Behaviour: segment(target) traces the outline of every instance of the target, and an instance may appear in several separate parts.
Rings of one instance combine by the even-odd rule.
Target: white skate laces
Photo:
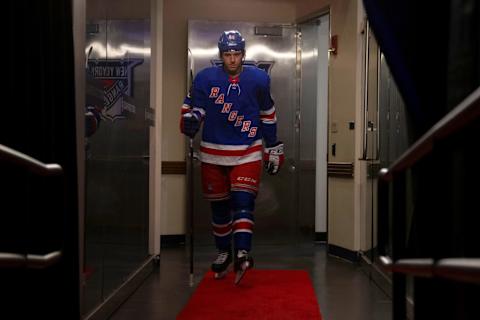
[[[248,251],[244,250],[239,250],[237,254],[237,258],[241,258],[247,256],[248,256]]]
[[[228,259],[229,253],[230,252],[220,252],[217,257],[215,261],[214,260],[214,264],[221,264],[226,263],[224,262]]]

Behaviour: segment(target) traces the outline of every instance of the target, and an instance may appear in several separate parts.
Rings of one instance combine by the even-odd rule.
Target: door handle
[[[44,269],[57,263],[60,259],[62,255],[62,250],[57,250],[44,255],[30,254],[10,253],[0,252],[0,268],[18,268],[39,269]]]

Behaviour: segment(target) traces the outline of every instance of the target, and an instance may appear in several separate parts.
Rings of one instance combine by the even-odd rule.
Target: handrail
[[[401,273],[419,277],[440,277],[461,282],[476,283],[480,283],[480,258],[444,258],[436,261],[432,258],[406,259],[399,259],[393,262],[391,258],[386,256],[380,256],[380,261],[383,267],[387,270],[396,273]]]
[[[459,281],[476,283],[480,283],[480,258],[447,258],[445,259],[440,259],[436,264],[436,269],[434,272],[436,275],[455,280]]]
[[[62,255],[62,250],[57,250],[44,255],[15,253],[4,252],[0,252],[0,268],[20,268],[25,267],[31,269],[41,269],[46,268],[58,262]],[[8,147],[4,145],[0,144],[0,161],[6,161],[17,165],[35,174],[43,176],[57,176],[63,174],[63,168],[58,164],[46,164],[25,154]]]
[[[54,251],[44,255],[29,254],[11,253],[0,252],[0,268],[14,268],[25,267],[31,269],[43,269],[57,263],[60,259],[62,255],[62,251]]]
[[[394,262],[393,262],[391,258],[387,256],[380,256],[379,258],[382,265],[385,269],[391,272],[403,273],[415,276],[424,277],[433,277],[433,271],[432,267],[435,260],[429,258],[421,259],[400,259]]]
[[[383,179],[390,181],[393,177],[393,173],[400,172],[410,167],[425,156],[431,152],[434,142],[442,139],[459,130],[480,116],[480,87],[479,87],[455,108],[439,121],[427,132],[395,161],[389,168],[387,173],[383,175]]]
[[[52,176],[59,175],[63,174],[63,168],[58,164],[46,164],[40,161],[25,154],[8,147],[4,145],[0,144],[0,161],[3,160],[13,163],[25,168],[31,172],[43,176]]]

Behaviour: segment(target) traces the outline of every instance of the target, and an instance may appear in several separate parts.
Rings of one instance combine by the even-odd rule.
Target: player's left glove
[[[263,158],[264,162],[264,166],[269,174],[273,175],[278,173],[284,161],[284,144],[279,141],[272,146],[264,148],[264,154]]]

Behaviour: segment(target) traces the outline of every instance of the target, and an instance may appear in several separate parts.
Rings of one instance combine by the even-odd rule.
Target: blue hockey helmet
[[[220,37],[218,42],[218,46],[220,53],[228,51],[244,51],[245,49],[245,40],[242,36],[240,32],[236,30],[231,30],[229,31],[224,31]]]

